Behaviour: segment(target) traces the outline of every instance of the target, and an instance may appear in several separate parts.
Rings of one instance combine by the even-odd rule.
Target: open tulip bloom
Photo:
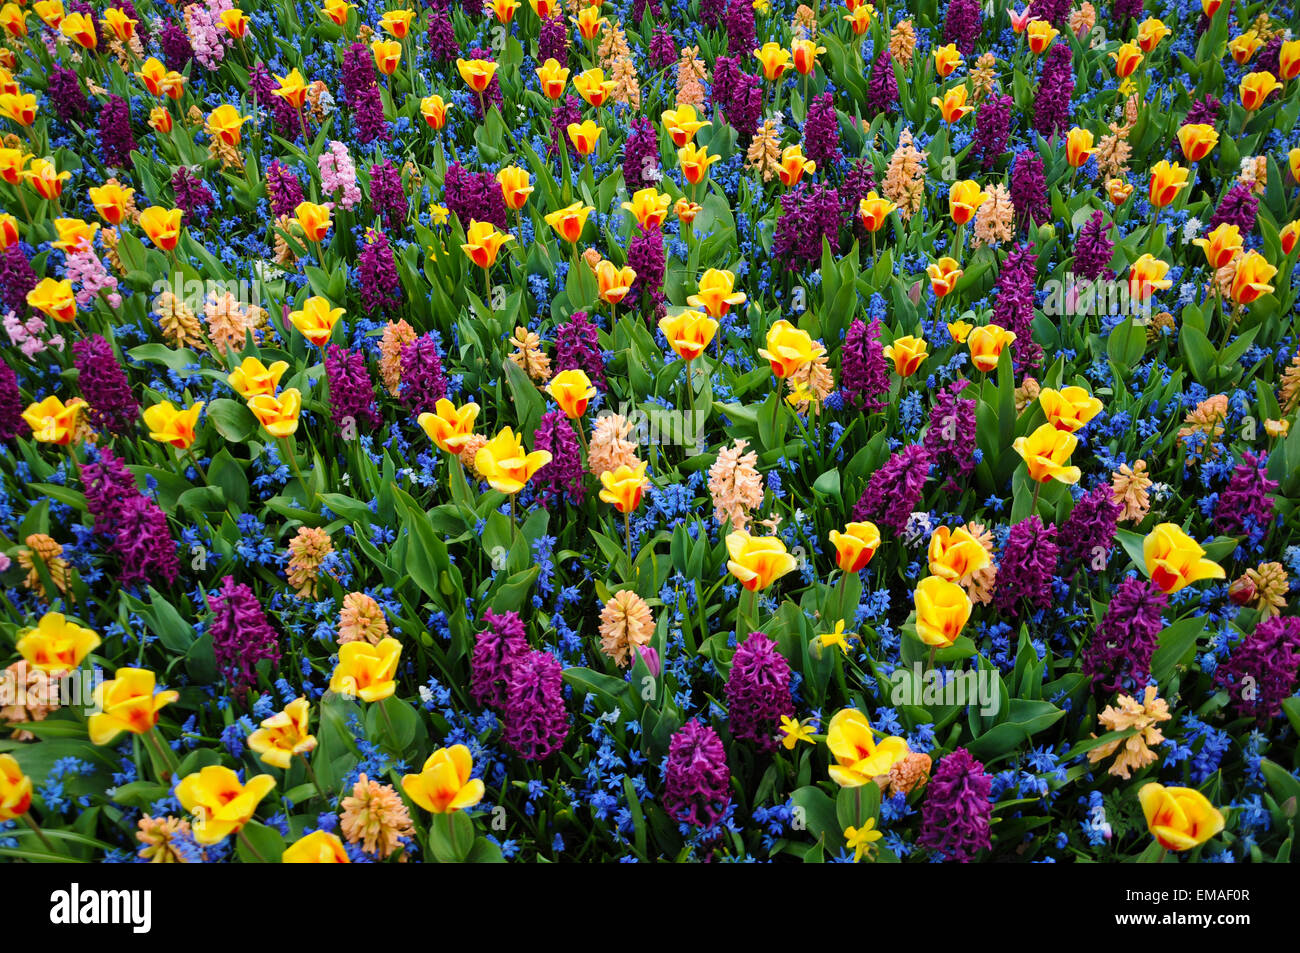
[[[421,862],[1252,863],[1294,860],[1300,690],[1300,0],[1266,3],[705,0],[242,3],[238,0],[0,0],[0,858],[7,862],[388,864],[398,878]],[[389,927],[388,895],[340,918],[282,878],[240,893],[306,930]],[[891,904],[923,925],[981,904],[973,897],[914,890]],[[1043,868],[1022,909],[1060,918],[1067,899]],[[1067,913],[1082,929],[1118,910],[1103,889]],[[153,905],[206,924],[216,909],[211,893]],[[18,871],[8,919],[31,920]]]

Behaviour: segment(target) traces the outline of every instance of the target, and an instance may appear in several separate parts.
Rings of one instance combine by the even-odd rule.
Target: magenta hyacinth
[[[729,721],[734,737],[753,742],[761,751],[770,751],[775,747],[780,718],[795,714],[790,691],[790,666],[773,641],[761,632],[754,631],[739,645],[733,657],[726,688]]]
[[[986,773],[983,765],[962,746],[941,759],[929,780],[922,810],[921,833],[917,840],[918,845],[933,851],[944,861],[967,863],[991,846],[991,827],[992,803],[990,799],[992,780]]]
[[[853,510],[853,520],[858,521],[875,521],[880,527],[900,532],[905,528],[912,514],[919,505],[924,487],[928,479],[932,460],[929,452],[922,444],[913,444],[904,447],[892,454],[885,464],[873,473]]]
[[[125,585],[147,582],[156,585],[160,579],[170,585],[175,582],[179,572],[179,563],[176,544],[170,534],[166,513],[152,499],[138,494],[125,500],[116,516],[116,526],[112,548],[122,564],[119,579]]]
[[[440,353],[433,337],[427,333],[404,347],[401,353],[401,373],[398,397],[416,414],[435,411],[437,400],[447,397],[447,383],[443,372]]]
[[[658,134],[653,124],[645,117],[637,117],[632,123],[624,146],[623,173],[627,189],[632,192],[657,184],[661,176],[661,170],[658,140]]]
[[[78,383],[82,393],[90,407],[89,417],[93,425],[119,435],[130,432],[139,416],[139,407],[131,392],[130,383],[109,342],[102,335],[95,334],[73,344],[74,362],[79,374]]]
[[[778,220],[773,241],[773,256],[784,261],[788,269],[793,270],[821,262],[824,241],[828,243],[832,255],[840,251],[841,206],[838,190],[823,183],[805,181],[780,197],[782,212]]]
[[[1110,266],[1114,253],[1114,243],[1109,236],[1110,227],[1106,222],[1105,213],[1099,209],[1092,213],[1088,220],[1080,229],[1075,246],[1075,258],[1073,268],[1076,278],[1085,281],[1094,281],[1105,276],[1110,270]]]
[[[961,483],[975,468],[976,431],[976,400],[959,397],[970,381],[959,380],[938,392],[929,417],[929,424],[923,439],[923,443],[939,473],[946,475],[944,486],[946,490],[958,491]]]
[[[498,615],[489,608],[484,611],[483,620],[485,628],[477,634],[471,660],[471,674],[470,695],[477,705],[499,709],[505,703],[508,671],[515,658],[529,651],[529,646],[522,621],[516,612],[510,611]]]
[[[1056,540],[1057,526],[1051,525],[1045,526],[1037,515],[1032,515],[1012,526],[998,564],[997,586],[994,595],[994,605],[1001,611],[1011,616],[1019,615],[1021,599],[1029,608],[1045,608],[1052,603],[1052,579],[1056,572],[1059,550]]]
[[[740,72],[738,57],[720,55],[715,60],[711,93],[711,100],[715,110],[729,111],[732,97],[739,81]]]
[[[398,231],[404,226],[409,212],[409,202],[402,181],[401,173],[391,160],[386,159],[370,167],[370,197],[372,208],[388,229]]]
[[[102,447],[97,462],[87,463],[82,468],[82,481],[88,509],[93,519],[93,527],[96,532],[112,537],[120,530],[122,514],[128,502],[141,494],[136,483],[120,457],[109,447]]]
[[[39,282],[20,243],[15,242],[0,251],[0,302],[6,310],[14,311],[20,317],[28,313],[27,295]]]
[[[693,718],[672,736],[664,768],[665,788],[662,800],[665,810],[674,820],[700,828],[710,828],[722,817],[730,803],[730,773],[722,741],[714,730]]]
[[[1018,245],[1009,252],[1004,262],[995,287],[993,314],[993,322],[1017,334],[1012,349],[1015,369],[1018,374],[1028,373],[1039,366],[1043,356],[1042,347],[1033,339],[1033,328],[1037,266],[1037,256],[1032,250],[1032,245]]]
[[[1051,214],[1043,163],[1040,155],[1026,148],[1017,154],[1012,170],[1009,189],[1016,215],[1017,226],[1021,229],[1050,222]]]
[[[1267,475],[1268,458],[1247,450],[1233,471],[1227,486],[1219,495],[1215,506],[1213,519],[1216,530],[1227,535],[1242,535],[1258,541],[1269,531],[1274,518],[1275,506],[1273,496],[1279,486],[1277,481],[1269,479]]]
[[[868,112],[872,116],[882,112],[889,114],[896,110],[898,103],[898,88],[893,69],[892,56],[888,48],[884,48],[872,64],[868,85],[866,104]]]
[[[508,227],[506,207],[502,190],[494,175],[487,172],[471,173],[458,163],[453,163],[447,170],[444,187],[446,207],[458,217],[463,228],[467,230],[473,220],[490,222],[498,228],[504,229]]]
[[[358,142],[364,145],[375,140],[388,137],[388,129],[384,116],[383,101],[376,79],[372,55],[365,45],[359,42],[350,44],[344,52],[341,75],[344,97],[351,110],[353,128]]]
[[[603,392],[608,388],[604,372],[604,360],[600,349],[598,328],[591,322],[587,311],[577,311],[572,314],[568,321],[557,329],[555,336],[555,350],[554,367],[556,372],[577,369],[583,370],[594,385]]]
[[[1082,673],[1092,677],[1097,688],[1106,696],[1122,690],[1135,691],[1145,686],[1150,675],[1150,661],[1157,645],[1157,638],[1163,627],[1162,613],[1168,605],[1168,596],[1147,580],[1130,576],[1120,583],[1094,635],[1082,654]]]
[[[1261,729],[1281,712],[1283,702],[1294,694],[1300,669],[1300,618],[1275,616],[1260,621],[1252,633],[1241,640],[1231,651],[1229,657],[1215,670],[1215,684],[1228,692],[1237,717],[1253,717]]]
[[[803,131],[804,152],[807,157],[817,163],[819,168],[833,165],[842,159],[838,120],[833,97],[829,92],[814,96],[809,105]]]
[[[757,131],[762,120],[764,99],[762,84],[756,75],[738,71],[727,104],[727,118],[740,135],[742,141],[747,142]]]
[[[454,61],[460,50],[446,2],[433,2],[428,5],[430,9],[430,19],[426,34],[426,43],[430,54],[436,62],[447,63]],[[542,33],[544,38],[550,19],[542,21]],[[551,55],[544,52],[542,58]]]
[[[868,326],[859,318],[855,318],[848,329],[842,351],[841,386],[851,403],[863,411],[874,412],[884,408],[889,389],[889,366],[879,339],[881,328],[880,321],[874,318]]]
[[[120,96],[110,95],[101,110],[99,118],[99,136],[100,156],[105,166],[118,169],[129,169],[131,165],[130,153],[137,147],[132,131],[129,106]]]
[[[378,316],[393,312],[401,307],[402,284],[399,279],[393,252],[387,237],[384,233],[370,230],[367,236],[367,240],[357,259],[357,276],[358,290],[363,306],[368,313]]]
[[[215,200],[211,192],[203,182],[199,179],[185,166],[179,166],[171,179],[175,207],[182,210],[182,224],[190,225],[196,216],[212,208]]]
[[[218,591],[208,596],[208,604],[213,616],[209,629],[217,662],[235,698],[242,702],[257,681],[256,664],[268,659],[274,667],[280,663],[279,637],[268,621],[261,605],[248,585],[236,582],[232,576],[225,576]]]
[[[626,306],[633,307],[639,302],[654,308],[664,301],[663,289],[666,266],[666,255],[662,231],[658,226],[642,231],[638,231],[631,240],[628,250],[628,264],[636,273],[629,295],[625,302]]]
[[[758,44],[755,28],[754,8],[751,0],[729,0],[726,16],[727,50],[732,56],[750,56]]]
[[[59,119],[64,122],[75,121],[82,123],[90,112],[90,106],[76,71],[65,67],[57,67],[50,74],[47,95]]]
[[[539,761],[544,760],[563,746],[569,730],[568,715],[564,704],[562,670],[560,663],[546,651],[529,650],[515,657],[509,666],[506,681],[505,699],[502,708],[503,735],[505,744],[526,760]]]
[[[328,386],[331,417],[335,424],[346,431],[350,424],[352,433],[372,432],[381,426],[381,418],[377,410],[374,394],[374,386],[369,374],[363,354],[331,344],[327,350],[325,365]]]
[[[1236,225],[1244,235],[1254,230],[1260,201],[1249,185],[1240,183],[1233,186],[1226,192],[1212,216],[1207,228],[1212,230],[1222,224]]]
[[[18,436],[26,436],[31,430],[21,415],[27,403],[23,399],[15,372],[6,362],[0,362],[0,440],[9,440]]]
[[[533,436],[533,449],[551,452],[551,462],[534,476],[533,483],[538,492],[538,501],[544,508],[567,500],[570,504],[580,505],[585,497],[584,474],[578,440],[572,425],[562,411],[555,410],[544,413]]]
[[[982,29],[982,12],[979,0],[950,0],[945,20],[944,36],[945,42],[954,43],[963,56],[969,56],[974,50]]]
[[[1010,134],[1010,120],[1013,103],[1012,96],[995,94],[989,96],[978,108],[975,119],[975,125],[972,141],[972,152],[980,157],[982,168],[987,170],[993,167],[998,158],[1006,153]]]
[[[674,64],[677,60],[678,56],[676,44],[670,32],[662,25],[657,25],[651,38],[649,53],[649,61],[652,69],[661,70]]]
[[[273,160],[266,170],[267,188],[273,214],[277,216],[292,215],[299,204],[304,201],[304,194],[299,180],[287,167],[277,160]]]
[[[1041,72],[1035,103],[1034,128],[1044,136],[1063,135],[1070,127],[1071,100],[1074,90],[1074,79],[1071,48],[1067,43],[1056,43],[1048,52]]]
[[[1113,501],[1111,485],[1102,483],[1078,499],[1068,518],[1059,528],[1060,558],[1063,569],[1068,568],[1071,576],[1077,571],[1098,572],[1106,568],[1114,542],[1118,519],[1123,511],[1123,505]]]

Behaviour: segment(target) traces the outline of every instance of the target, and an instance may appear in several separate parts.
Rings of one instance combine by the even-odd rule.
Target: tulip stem
[[[242,829],[238,832],[237,837],[241,844],[251,853],[258,863],[270,863],[254,846],[245,835]]]
[[[625,548],[630,560],[632,556],[630,525],[630,511],[624,513],[625,521]]]
[[[31,817],[30,813],[25,813],[21,815],[23,820],[33,832],[43,845],[52,853],[57,854],[58,851],[39,826]]]
[[[1036,515],[1039,496],[1042,486],[1042,482],[1035,481],[1034,490],[1031,505],[1031,515]]]
[[[156,727],[144,733],[143,737],[163,764],[165,768],[163,779],[174,778],[178,771],[178,765],[172,756],[170,749],[158,736]]]
[[[302,758],[307,774],[317,793],[326,805],[330,804],[330,800],[325,793],[309,760],[304,753]]]
[[[282,439],[283,443],[283,447],[289,459],[291,469],[299,483],[301,488],[306,492],[309,505],[314,506],[315,502],[315,497],[314,484],[309,487],[301,474],[294,450],[287,437]]]

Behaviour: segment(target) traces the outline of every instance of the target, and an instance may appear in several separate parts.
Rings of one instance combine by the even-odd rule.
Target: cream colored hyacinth
[[[732,530],[747,530],[751,514],[762,502],[764,491],[762,476],[756,468],[758,456],[756,451],[745,452],[749,441],[737,438],[730,446],[721,448],[715,461],[709,470],[708,485],[715,511],[715,518],[719,525],[729,523]]]
[[[320,568],[325,558],[334,551],[329,536],[323,529],[303,526],[289,543],[288,552],[289,559],[286,569],[287,579],[300,598],[315,598],[317,594]]]
[[[1126,780],[1131,777],[1131,773],[1153,763],[1159,755],[1151,748],[1162,743],[1165,739],[1157,725],[1171,719],[1167,702],[1157,697],[1155,686],[1147,686],[1141,703],[1129,695],[1119,694],[1116,706],[1109,706],[1098,716],[1098,720],[1109,732],[1136,729],[1136,733],[1124,739],[1106,744],[1090,750],[1088,754],[1090,764],[1096,764],[1117,753],[1115,760],[1108,769],[1108,773]]]
[[[654,617],[648,605],[635,591],[628,589],[614,594],[601,610],[599,631],[601,650],[620,667],[626,667],[632,662],[632,647],[648,645],[654,633]]]

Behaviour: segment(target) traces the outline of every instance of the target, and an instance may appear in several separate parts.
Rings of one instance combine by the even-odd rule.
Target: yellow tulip
[[[436,131],[444,128],[446,124],[447,110],[452,106],[445,102],[441,95],[431,95],[421,99],[419,103],[421,114],[428,126]]]
[[[836,550],[836,560],[838,568],[847,573],[858,573],[870,563],[881,543],[878,527],[870,521],[848,522],[843,533],[832,529],[827,536]]]
[[[1174,786],[1166,787],[1156,782],[1148,782],[1138,791],[1139,799],[1150,833],[1165,850],[1183,851],[1199,846],[1222,831],[1224,826],[1224,817],[1203,794],[1191,788]]]
[[[53,676],[59,676],[75,670],[88,655],[101,644],[101,639],[95,632],[68,619],[62,613],[50,612],[43,615],[36,627],[21,632],[16,645],[18,651],[30,666]]]
[[[792,61],[796,71],[802,75],[809,75],[815,71],[819,55],[827,52],[826,48],[818,45],[814,41],[801,37],[793,40],[791,46]]]
[[[47,200],[53,200],[61,195],[64,182],[70,177],[71,173],[66,171],[57,171],[53,163],[47,158],[32,158],[29,165],[23,174],[25,180],[39,196]]]
[[[282,863],[352,863],[341,840],[335,834],[322,830],[317,830],[301,838],[282,852]]]
[[[459,74],[472,91],[481,96],[488,88],[496,72],[497,64],[491,60],[481,59],[475,59],[467,60],[458,58],[456,63]]]
[[[590,399],[598,392],[582,369],[571,369],[557,373],[547,384],[546,391],[556,402],[568,418],[573,419],[581,417],[586,411]]]
[[[498,171],[496,178],[502,190],[504,202],[509,209],[517,211],[523,208],[534,189],[531,185],[529,173],[524,169],[514,166],[509,166]]]
[[[828,726],[826,744],[835,761],[829,768],[830,777],[841,787],[858,787],[888,775],[891,767],[906,758],[910,751],[906,741],[899,736],[890,736],[877,741],[867,717],[857,709],[843,708],[833,716]]]
[[[1051,388],[1041,389],[1038,397],[1039,403],[1050,424],[1057,429],[1069,433],[1073,433],[1082,428],[1102,410],[1102,402],[1080,386],[1068,386],[1058,391]]]
[[[753,51],[754,55],[759,61],[765,78],[769,81],[774,81],[780,78],[789,68],[791,64],[791,53],[778,43],[770,41],[763,44],[760,49]]]
[[[331,210],[326,206],[305,201],[296,205],[295,212],[296,222],[309,242],[321,242],[329,231],[331,226]]]
[[[241,363],[227,378],[229,384],[244,400],[261,395],[275,395],[281,378],[289,365],[283,361],[274,362],[268,367],[255,357],[245,357]]]
[[[926,270],[930,281],[932,291],[937,298],[943,298],[954,291],[957,283],[963,275],[964,271],[955,259],[945,256],[928,265]]]
[[[151,242],[162,251],[169,252],[175,249],[179,240],[183,214],[181,209],[166,209],[154,205],[140,214],[139,223]]]
[[[1185,158],[1191,162],[1197,162],[1209,155],[1218,143],[1220,137],[1214,127],[1208,124],[1191,123],[1181,126],[1178,131],[1177,136],[1180,146]]]
[[[1088,160],[1097,150],[1094,144],[1094,136],[1091,130],[1076,127],[1069,130],[1066,137],[1066,148],[1067,162],[1071,167],[1078,168],[1085,164]]]
[[[381,40],[372,41],[371,48],[376,68],[382,75],[389,76],[394,74],[399,67],[403,49],[401,44],[394,40]]]
[[[962,65],[963,57],[953,42],[943,46],[935,46],[932,52],[935,62],[936,72],[940,78],[945,78]]]
[[[667,110],[661,113],[661,120],[672,141],[676,147],[681,148],[693,141],[695,134],[704,127],[711,125],[710,121],[700,119],[694,107],[689,104],[682,104],[679,108]]]
[[[454,454],[460,454],[473,435],[474,423],[480,410],[480,406],[473,402],[469,402],[458,408],[449,400],[443,398],[436,401],[434,413],[424,412],[416,420],[431,440],[442,450]]]
[[[932,575],[954,583],[966,579],[991,565],[991,557],[983,545],[963,526],[951,531],[947,526],[940,526],[931,535],[928,547],[928,567]]]
[[[766,347],[758,350],[756,354],[769,362],[773,374],[780,379],[789,377],[824,353],[825,349],[822,345],[813,341],[807,332],[797,328],[785,319],[779,319],[769,329],[766,336]]]
[[[1029,47],[1035,55],[1041,55],[1051,46],[1055,38],[1059,35],[1059,31],[1043,20],[1031,20],[1027,27],[1026,34]]]
[[[241,784],[235,771],[220,765],[210,765],[186,777],[177,785],[176,794],[182,805],[193,817],[192,830],[195,841],[202,845],[216,844],[232,834],[238,833],[252,818],[259,804],[275,787],[275,780],[268,774],[255,775],[245,784]]]
[[[963,84],[944,91],[943,97],[931,97],[931,104],[939,107],[941,116],[944,122],[951,124],[958,121],[975,108],[967,103],[969,91],[967,86]]]
[[[519,493],[539,469],[551,463],[552,455],[547,451],[525,452],[521,437],[515,435],[508,426],[476,452],[475,468],[493,488],[508,495]]]
[[[930,575],[921,580],[914,593],[916,636],[926,645],[937,648],[950,647],[957,640],[970,616],[973,607],[970,599],[963,588],[955,583],[936,575]]]
[[[262,761],[274,767],[288,770],[294,755],[305,755],[316,748],[317,740],[309,731],[310,706],[306,698],[300,697],[291,702],[280,712],[262,721],[259,728],[247,737],[247,747],[257,753]]]
[[[891,213],[897,209],[896,203],[880,197],[873,189],[867,196],[859,201],[858,216],[865,230],[871,233],[877,232],[883,227]]]
[[[466,235],[466,242],[461,245],[462,250],[471,261],[480,268],[489,269],[495,262],[501,247],[508,241],[513,241],[514,237],[507,233],[499,232],[491,222],[472,220]]]
[[[580,199],[565,208],[547,214],[544,218],[546,224],[550,225],[558,237],[567,242],[576,244],[580,238],[587,218],[595,208],[585,205]]]
[[[1115,68],[1116,76],[1120,79],[1125,79],[1132,75],[1142,62],[1144,57],[1137,45],[1131,42],[1125,42],[1115,51],[1111,52],[1107,55],[1115,61]]]
[[[1172,31],[1159,18],[1149,17],[1138,26],[1137,42],[1143,53],[1151,53],[1166,36],[1170,35]]]
[[[459,744],[434,751],[426,760],[419,774],[406,774],[402,779],[402,789],[412,801],[431,813],[440,814],[463,810],[478,804],[484,796],[485,788],[482,779],[471,778],[473,766],[471,753],[465,745]]]
[[[721,155],[710,155],[706,148],[698,147],[691,142],[677,151],[679,165],[687,182],[692,185],[698,185],[708,177],[710,165],[720,160]]]
[[[32,799],[33,785],[31,779],[25,775],[12,755],[0,753],[0,822],[6,822],[22,816],[28,811]]]
[[[783,150],[778,170],[779,179],[784,186],[790,187],[798,184],[804,174],[812,174],[816,169],[816,163],[806,158],[800,145],[796,144],[787,147]]]
[[[349,10],[355,8],[355,4],[344,2],[344,0],[323,0],[321,13],[335,25],[343,26],[347,23]]]
[[[1225,222],[1219,225],[1205,237],[1195,239],[1192,243],[1201,248],[1210,267],[1217,271],[1231,263],[1243,247],[1243,240],[1238,225]]]
[[[783,541],[776,537],[755,537],[744,531],[734,531],[725,538],[729,557],[727,568],[746,590],[753,592],[763,591],[779,578],[796,569],[799,561],[789,554]]]
[[[969,349],[973,363],[978,370],[988,373],[997,368],[1002,350],[1016,340],[1016,334],[998,325],[991,324],[974,328],[967,337],[966,343]]]
[[[549,99],[558,100],[563,97],[565,88],[570,72],[569,68],[564,67],[554,58],[548,58],[536,72],[542,92]]]
[[[1165,277],[1169,270],[1169,264],[1158,259],[1149,253],[1145,253],[1130,265],[1129,282],[1129,293],[1131,300],[1141,303],[1150,299],[1155,291],[1169,289],[1173,283]]]
[[[617,511],[624,514],[630,514],[639,506],[645,488],[649,483],[645,476],[647,463],[641,462],[635,468],[625,464],[619,465],[615,470],[603,472],[600,477],[602,488],[599,493],[599,499],[614,505]]]
[[[94,745],[109,745],[123,732],[142,734],[153,729],[157,723],[160,709],[178,700],[180,694],[175,690],[156,691],[156,676],[151,670],[137,668],[118,668],[113,679],[97,686],[94,697],[97,713],[90,715],[87,721],[88,734]]]
[[[199,402],[186,409],[177,409],[168,401],[163,401],[144,410],[142,414],[143,419],[150,432],[149,437],[157,442],[169,444],[179,450],[188,450],[196,440],[196,425],[205,402]]]
[[[687,304],[695,308],[702,308],[712,317],[717,319],[726,315],[732,306],[746,302],[746,293],[734,291],[735,275],[729,270],[709,268],[700,279],[697,292],[687,297]]]
[[[402,9],[385,12],[379,20],[379,25],[383,30],[399,40],[406,39],[409,34],[411,24],[415,16],[414,11]]]
[[[1149,201],[1153,207],[1162,208],[1173,202],[1180,190],[1189,186],[1187,169],[1175,163],[1172,164],[1166,160],[1162,160],[1151,167],[1149,185]]]
[[[42,279],[26,294],[26,301],[29,306],[38,310],[54,320],[64,323],[70,323],[76,319],[77,309],[76,301],[70,279],[55,279],[47,277]]]
[[[81,415],[87,405],[81,398],[73,398],[65,404],[56,396],[52,395],[37,403],[30,404],[21,415],[32,431],[33,440],[63,446],[69,445],[76,433]]]
[[[60,25],[60,32],[84,49],[93,50],[97,47],[97,34],[93,19],[81,13],[73,13],[64,17]]]
[[[1163,523],[1154,527],[1143,541],[1143,553],[1146,573],[1155,585],[1166,593],[1176,592],[1193,583],[1206,579],[1223,579],[1226,575],[1223,567],[1205,557],[1205,550],[1176,524]]]
[[[566,131],[575,149],[583,156],[589,156],[596,150],[603,128],[589,119],[579,123],[571,123],[566,127]]]
[[[1054,479],[1067,484],[1074,484],[1081,478],[1081,470],[1076,466],[1069,465],[1068,461],[1079,441],[1074,435],[1058,429],[1050,423],[1044,423],[1028,436],[1017,437],[1012,447],[1026,462],[1030,479],[1040,483],[1045,483]]]
[[[573,81],[574,87],[582,98],[591,106],[598,108],[605,104],[617,86],[613,80],[605,80],[603,69],[597,67],[583,72],[576,76]]]
[[[298,427],[301,408],[301,393],[295,388],[287,388],[278,395],[258,394],[247,400],[247,406],[268,433],[277,438],[285,438],[295,433]]]
[[[135,189],[125,188],[115,182],[110,182],[102,186],[88,188],[88,194],[97,211],[106,222],[113,226],[119,225],[125,220],[128,208],[135,193]]]
[[[882,353],[893,362],[896,373],[901,377],[909,377],[917,371],[928,355],[928,344],[923,338],[907,335],[895,339],[891,344],[883,348]]]
[[[306,101],[307,93],[308,92],[306,82],[297,68],[293,68],[286,76],[276,76],[277,88],[271,93],[284,100],[295,109],[301,110]]]
[[[31,93],[11,93],[0,94],[0,115],[13,121],[24,128],[31,126],[35,120],[38,110],[36,95]]]
[[[633,194],[631,202],[623,202],[621,208],[631,212],[642,230],[649,230],[660,226],[665,221],[671,197],[652,188],[639,189]]]
[[[600,16],[598,6],[589,6],[581,9],[576,17],[570,19],[578,27],[580,35],[584,41],[590,42],[599,34],[602,26],[607,23],[607,19]]]
[[[346,697],[355,697],[367,702],[381,701],[393,695],[396,689],[396,674],[402,650],[401,642],[387,636],[375,646],[364,640],[346,643],[340,647],[338,661],[332,674],[329,686],[330,691]]]
[[[1243,107],[1249,112],[1257,111],[1272,93],[1283,86],[1272,73],[1265,71],[1257,71],[1249,74],[1240,81],[1239,92]]]
[[[58,238],[51,243],[53,247],[66,251],[73,251],[83,245],[87,247],[93,244],[95,236],[99,229],[98,223],[91,224],[77,218],[57,218],[54,222]]]
[[[607,260],[601,260],[596,268],[597,290],[599,299],[611,305],[617,305],[630,293],[632,284],[636,277],[636,271],[629,266],[620,267]]]
[[[1230,295],[1233,301],[1241,305],[1250,304],[1263,295],[1275,291],[1274,286],[1268,283],[1277,273],[1277,268],[1270,264],[1259,252],[1252,250],[1244,255],[1237,263],[1230,291]]]
[[[311,296],[305,300],[302,308],[289,314],[290,321],[309,342],[318,347],[324,347],[329,341],[338,322],[344,313],[343,307],[332,307],[328,300],[320,296]]]

